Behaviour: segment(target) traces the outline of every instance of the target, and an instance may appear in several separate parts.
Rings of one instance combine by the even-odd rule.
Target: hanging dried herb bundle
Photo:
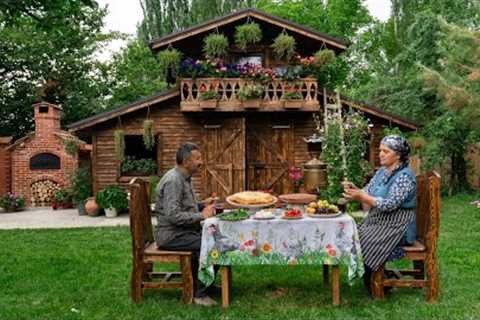
[[[125,152],[125,140],[124,131],[120,129],[116,129],[114,133],[115,151],[117,160],[119,161],[123,161]]]
[[[153,128],[153,120],[144,120],[143,125],[143,141],[146,149],[148,150],[152,150],[155,144],[155,138]]]

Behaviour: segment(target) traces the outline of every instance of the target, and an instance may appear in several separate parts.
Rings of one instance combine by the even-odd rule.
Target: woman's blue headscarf
[[[388,135],[383,138],[380,143],[386,146],[390,149],[396,152],[400,157],[400,161],[405,163],[408,162],[410,151],[411,150],[408,141],[404,138],[400,136],[396,135]]]

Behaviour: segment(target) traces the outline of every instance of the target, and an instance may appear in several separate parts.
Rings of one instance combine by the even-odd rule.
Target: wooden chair
[[[179,288],[183,289],[182,299],[184,303],[192,303],[193,299],[193,278],[191,268],[191,252],[175,251],[164,251],[158,249],[154,240],[151,220],[150,205],[148,198],[147,191],[148,183],[138,178],[134,178],[130,183],[130,228],[132,237],[133,257],[131,279],[131,298],[136,303],[140,302],[143,298],[144,289]],[[153,263],[178,263],[180,267],[181,272],[153,272]]]
[[[437,252],[437,247],[439,231],[440,207],[440,176],[435,172],[431,172],[417,176],[417,204],[416,213],[417,239],[413,245],[403,247],[407,255],[403,258],[412,261],[414,269],[404,270],[387,270],[387,273],[395,274],[399,279],[384,279],[385,264],[372,274],[372,293],[375,298],[384,299],[384,288],[393,287],[416,288],[426,288],[426,298],[428,302],[433,302],[437,300],[439,292],[439,282]],[[404,276],[410,276],[414,278],[404,278]]]

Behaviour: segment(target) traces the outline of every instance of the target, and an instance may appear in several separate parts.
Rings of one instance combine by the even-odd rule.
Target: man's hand
[[[206,219],[215,216],[215,205],[213,204],[212,204],[205,206],[205,207],[202,211],[203,218]]]

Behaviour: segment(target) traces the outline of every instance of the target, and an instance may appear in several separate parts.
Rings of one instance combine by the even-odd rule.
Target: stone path
[[[54,228],[69,228],[92,227],[129,226],[129,215],[124,213],[114,218],[108,218],[103,215],[95,217],[85,216],[79,216],[76,209],[53,210],[49,208],[38,208],[28,209],[24,211],[12,213],[4,213],[0,208],[0,229],[31,229]]]

